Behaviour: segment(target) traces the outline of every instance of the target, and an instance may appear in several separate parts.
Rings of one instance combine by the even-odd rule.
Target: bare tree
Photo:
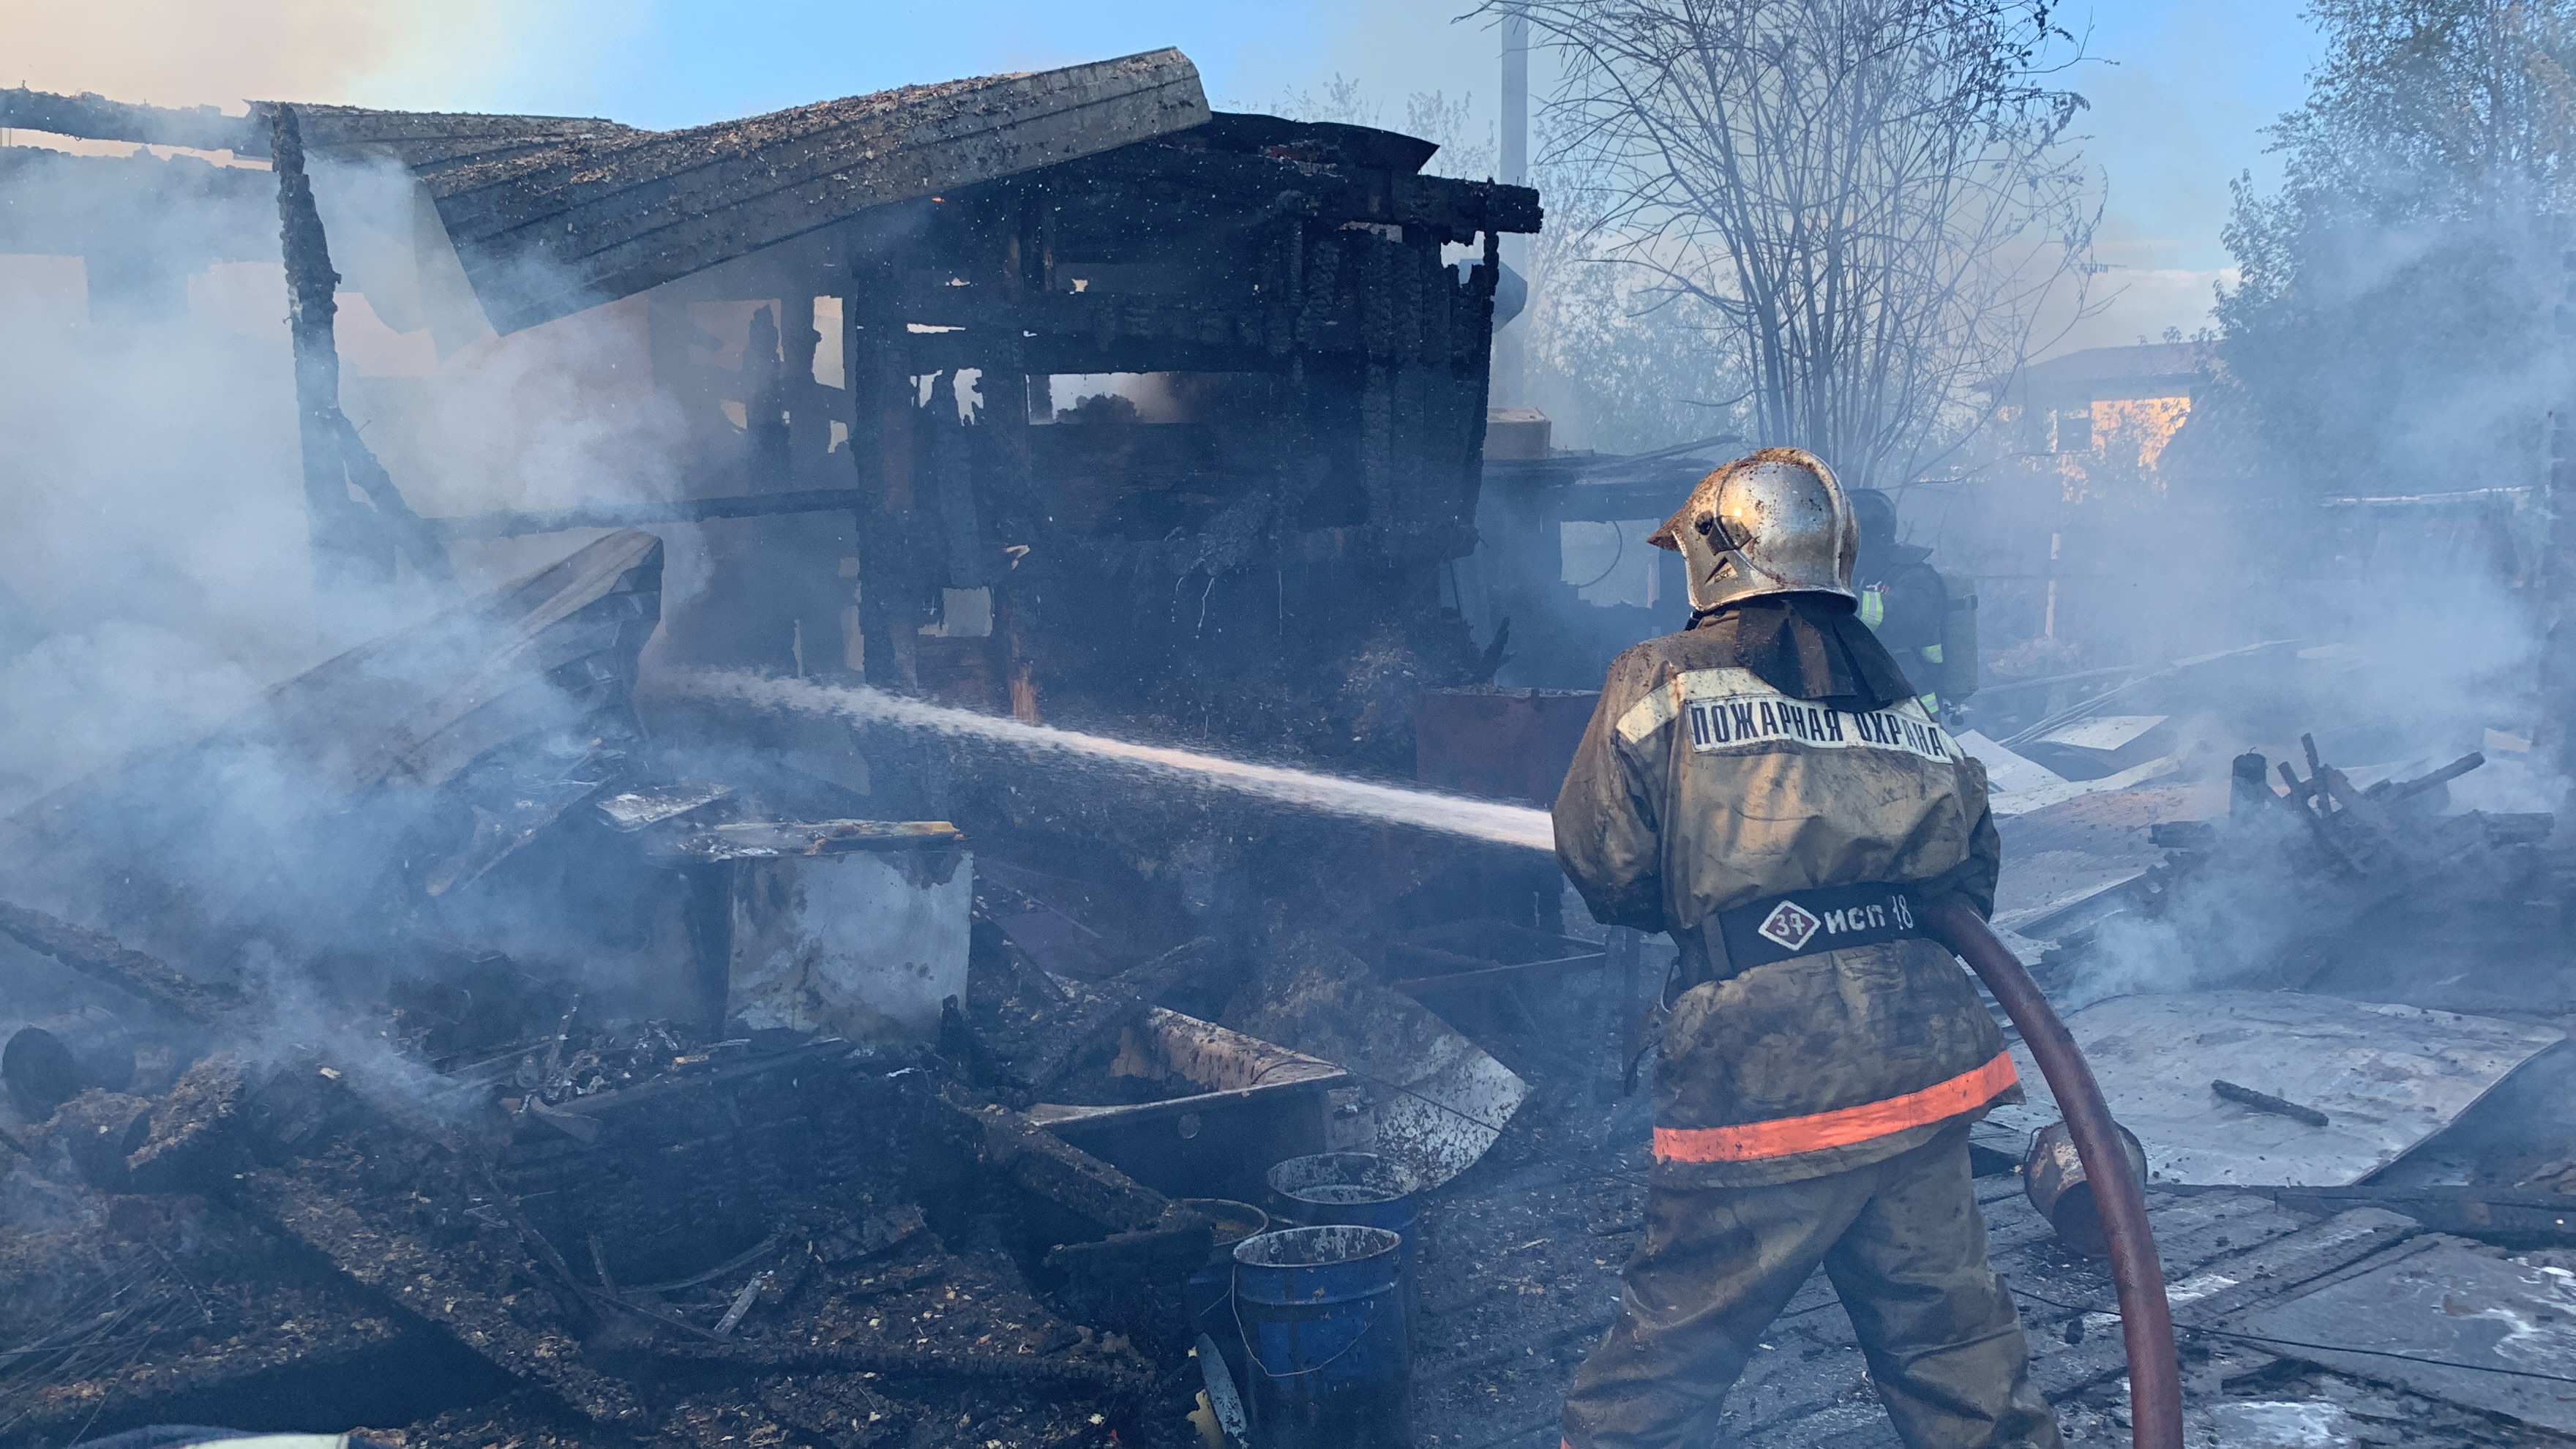
[[[1411,92],[1404,98],[1402,132],[1434,142],[1441,148],[1425,169],[1431,174],[1468,178],[1490,178],[1494,170],[1497,145],[1493,123],[1488,121],[1481,139],[1474,133],[1472,92],[1451,99],[1444,91]],[[1319,92],[1299,87],[1283,87],[1268,103],[1238,104],[1235,109],[1260,109],[1284,117],[1311,122],[1328,122],[1382,128],[1389,124],[1385,105],[1370,96],[1360,81],[1335,73]]]
[[[1591,254],[1640,270],[1646,283],[1625,293],[1717,333],[1743,368],[1739,404],[1759,441],[1815,448],[1857,483],[1900,483],[1936,466],[1986,419],[1979,388],[2014,374],[2035,349],[2042,318],[2077,314],[2098,201],[2067,130],[2085,102],[2052,82],[2081,52],[2041,0],[1488,0],[1482,13],[1522,12],[1560,58],[1564,76],[1549,100],[1543,160],[1588,224]]]

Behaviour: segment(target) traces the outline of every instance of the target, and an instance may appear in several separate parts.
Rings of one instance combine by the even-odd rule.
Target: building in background
[[[2030,365],[2001,387],[2002,421],[2021,452],[2067,460],[2095,458],[2153,473],[2160,455],[2189,419],[2194,398],[2207,386],[2214,360],[2210,349],[2199,343],[2167,342],[2085,349]]]

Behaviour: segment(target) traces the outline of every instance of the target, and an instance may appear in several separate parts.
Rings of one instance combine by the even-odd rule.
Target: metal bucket
[[[1187,1276],[1183,1291],[1197,1332],[1214,1341],[1236,1385],[1246,1383],[1247,1355],[1235,1322],[1233,1302],[1234,1246],[1269,1230],[1270,1219],[1259,1207],[1231,1200],[1208,1198],[1182,1198],[1178,1205],[1212,1219],[1214,1226],[1213,1248],[1206,1262]]]
[[[2060,1120],[2034,1135],[2023,1166],[2026,1197],[2068,1247],[2081,1254],[2097,1259],[2109,1257],[2109,1248],[2093,1193],[2066,1124]],[[2146,1182],[2147,1164],[2141,1143],[2124,1127],[2119,1128],[2124,1154],[2139,1183]]]
[[[1419,1211],[1413,1196],[1417,1185],[1410,1174],[1375,1153],[1335,1152],[1290,1158],[1271,1168],[1266,1178],[1282,1215],[1305,1226],[1343,1224],[1387,1229],[1402,1237],[1402,1283],[1407,1312],[1419,1327]]]
[[[1250,1415],[1261,1449],[1409,1449],[1410,1336],[1401,1293],[1401,1238],[1385,1228],[1337,1225],[1285,1229],[1249,1238],[1235,1248],[1234,1298],[1238,1332],[1250,1358]]]

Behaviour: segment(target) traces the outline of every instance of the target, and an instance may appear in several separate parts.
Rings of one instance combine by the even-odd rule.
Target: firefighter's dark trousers
[[[1912,1150],[1865,1168],[1775,1186],[1650,1190],[1642,1243],[1625,1268],[1620,1316],[1577,1373],[1564,1410],[1563,1432],[1570,1449],[1700,1449],[1717,1442],[1720,1406],[1776,1315],[1822,1262],[1856,1330],[1874,1384],[1908,1449],[2059,1449],[2061,1442],[2050,1408],[2027,1384],[2027,1348],[2012,1299],[1988,1263],[1987,1233],[1972,1187],[1963,1124]]]

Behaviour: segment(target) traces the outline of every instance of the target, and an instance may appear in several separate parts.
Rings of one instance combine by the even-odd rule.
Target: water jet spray
[[[988,741],[1027,751],[1080,757],[1189,783],[1220,788],[1321,813],[1433,831],[1485,843],[1554,852],[1552,817],[1542,809],[1363,781],[1032,724],[868,689],[734,671],[686,671],[674,676],[677,690],[692,696]]]

